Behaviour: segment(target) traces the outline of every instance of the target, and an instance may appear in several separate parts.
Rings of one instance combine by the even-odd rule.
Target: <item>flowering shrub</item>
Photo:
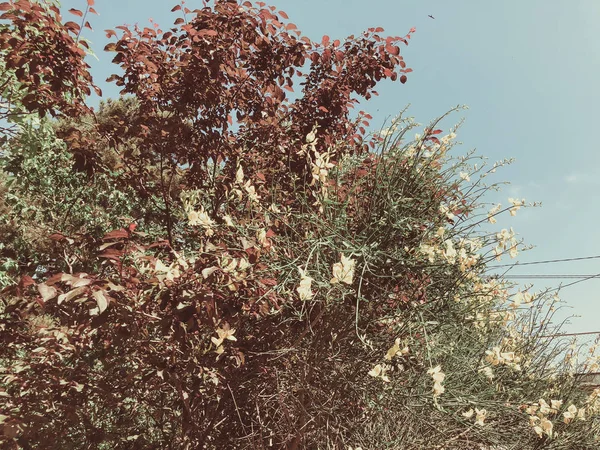
[[[193,12],[179,5],[184,15],[173,32],[123,29],[124,35],[109,47],[125,74],[113,78],[139,101],[135,113],[92,130],[64,130],[63,140],[74,155],[97,133],[117,155],[111,172],[137,195],[155,199],[155,210],[90,242],[94,249],[82,265],[56,265],[34,278],[26,271],[1,293],[0,418],[5,443],[14,447],[93,448],[500,448],[594,448],[598,446],[600,391],[585,392],[574,373],[598,367],[594,354],[580,368],[575,348],[544,336],[555,329],[549,320],[557,299],[549,292],[531,293],[487,274],[487,263],[526,249],[512,229],[490,230],[499,214],[531,205],[511,198],[507,207],[482,204],[483,193],[498,186],[484,183],[503,161],[487,168],[472,155],[452,157],[457,127],[444,134],[438,119],[412,138],[408,134],[419,125],[401,115],[386,129],[368,139],[360,129],[364,114],[354,123],[347,115],[352,93],[369,98],[376,81],[387,77],[405,82],[405,65],[395,44],[410,38],[382,38],[378,28],[343,44],[325,37],[320,44],[293,37],[294,24],[284,25],[285,14],[266,7],[220,1]],[[288,105],[282,87],[310,60],[301,99]],[[78,249],[65,235],[58,250],[67,258]],[[269,72],[260,63],[269,57],[280,62]],[[104,173],[102,165],[92,158],[91,173]],[[239,128],[231,127],[236,109]]]

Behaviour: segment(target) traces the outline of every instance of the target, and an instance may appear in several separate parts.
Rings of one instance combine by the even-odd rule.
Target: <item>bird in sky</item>
[[[432,18],[430,19],[434,19],[436,18],[431,15],[428,15],[428,17]]]

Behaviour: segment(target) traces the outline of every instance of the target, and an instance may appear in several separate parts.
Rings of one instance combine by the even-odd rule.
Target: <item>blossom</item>
[[[386,367],[379,364],[378,364],[372,368],[367,374],[375,378],[380,378],[385,382],[389,382],[390,380],[389,378],[385,373],[387,369]]]
[[[481,409],[475,408],[475,412],[476,416],[475,424],[480,425],[478,426],[483,426],[487,415],[487,410],[485,409]]]
[[[226,215],[224,217],[223,215],[223,220],[224,220],[227,226],[233,227],[234,225],[234,224],[231,217],[232,216]]]
[[[435,260],[436,250],[434,246],[427,244],[422,244],[424,243],[420,244],[419,251],[427,256],[429,262],[433,263]]]
[[[552,437],[553,428],[553,424],[551,421],[544,417],[543,417],[539,419],[539,425],[534,425],[534,430],[539,437],[542,437],[544,433],[549,437]]]
[[[180,276],[180,272],[175,262],[170,265],[171,266],[167,266],[159,259],[157,259],[154,268],[155,272],[158,272],[157,278],[161,281],[165,279],[172,281]]]
[[[434,368],[429,369],[427,372],[430,376],[431,375],[434,382],[433,390],[434,394],[434,397],[438,397],[440,395],[445,392],[445,387],[441,385],[445,378],[445,374],[441,370],[441,366],[439,365]]]
[[[452,240],[448,239],[444,242],[446,248],[444,252],[444,256],[446,259],[450,264],[454,264],[456,260],[457,253],[455,249],[454,248]]]
[[[563,414],[564,420],[563,418],[564,423],[568,423],[573,419],[575,418],[578,412],[578,410],[576,406],[572,404],[571,404]]]
[[[345,257],[342,253],[340,262],[334,264],[332,269],[333,277],[330,282],[334,284],[342,282],[348,284],[352,284],[353,280],[354,273],[355,267],[355,260]]]
[[[496,206],[491,209],[488,213],[488,219],[489,223],[493,224],[496,223],[496,220],[494,216],[500,211],[502,205],[501,204],[497,204]]]
[[[471,181],[470,180],[470,177],[468,173],[464,172],[460,172],[459,174],[460,178],[467,182]]]
[[[299,285],[296,290],[298,293],[301,300],[308,300],[312,298],[313,294],[311,288],[311,284],[313,280],[311,277],[307,276],[303,269],[299,268],[301,279]]]
[[[240,185],[242,184],[244,179],[244,175],[243,168],[240,166],[239,166],[236,172],[236,182],[240,184]]]
[[[463,416],[466,418],[471,418],[473,416],[474,412],[472,408],[467,411],[462,413],[462,417]]]
[[[511,198],[508,198],[508,201],[513,204],[513,206],[509,211],[511,215],[511,216],[515,216],[517,211],[523,206],[525,205],[525,199],[520,200]]]
[[[385,359],[390,360],[399,352],[403,355],[405,355],[409,353],[409,347],[404,347],[401,351],[400,348],[400,338],[397,338],[394,345],[389,349],[384,357]]]
[[[211,340],[218,350],[221,346],[224,340],[228,340],[235,341],[237,340],[234,334],[236,330],[230,328],[229,324],[225,323],[222,327],[219,327],[216,331],[218,337],[212,337]]]

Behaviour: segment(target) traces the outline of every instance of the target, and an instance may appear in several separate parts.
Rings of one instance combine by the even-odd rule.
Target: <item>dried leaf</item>
[[[57,289],[52,286],[49,286],[43,283],[37,284],[37,288],[44,302],[50,300],[55,297],[58,293]]]

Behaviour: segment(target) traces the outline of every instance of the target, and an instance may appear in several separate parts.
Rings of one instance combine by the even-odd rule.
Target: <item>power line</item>
[[[505,275],[501,278],[510,279],[580,279],[584,278],[589,279],[600,277],[600,275],[580,274],[517,274],[513,275]]]
[[[527,265],[542,264],[562,262],[577,261],[582,260],[599,259],[600,255],[595,255],[597,256],[592,256],[572,258],[560,259],[549,260],[539,261],[520,263],[519,262],[512,264],[506,264],[500,265],[488,266],[487,269],[492,269],[502,267],[515,267]]]
[[[540,338],[544,338],[565,337],[575,336],[586,335],[596,335],[600,334],[600,331],[591,331],[593,332],[588,332],[568,333],[556,334],[550,335],[546,335],[540,336]]]

